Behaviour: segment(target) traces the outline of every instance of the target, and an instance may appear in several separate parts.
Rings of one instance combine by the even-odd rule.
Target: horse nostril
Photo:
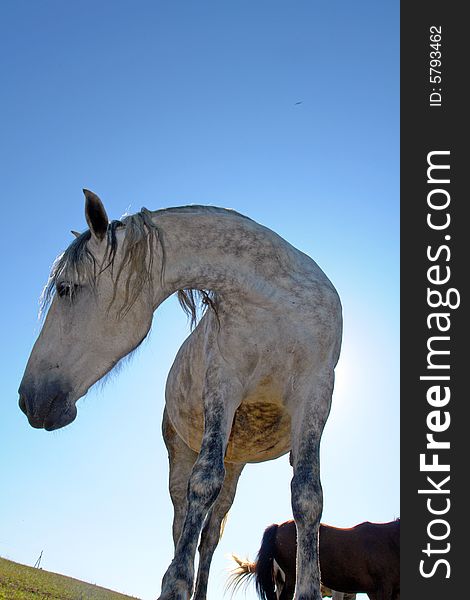
[[[19,406],[20,408],[24,414],[27,414],[27,411],[26,402],[24,398],[24,396],[20,395],[19,402]]]

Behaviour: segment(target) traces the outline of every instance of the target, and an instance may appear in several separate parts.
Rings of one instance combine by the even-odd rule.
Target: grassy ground
[[[131,597],[74,579],[39,569],[25,566],[5,559],[0,558],[0,600],[7,600],[121,600],[130,599]]]

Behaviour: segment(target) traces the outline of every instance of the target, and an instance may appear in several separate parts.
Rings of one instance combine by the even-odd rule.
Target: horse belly
[[[236,463],[259,462],[276,458],[288,452],[291,446],[291,421],[290,416],[280,400],[273,396],[267,397],[262,393],[254,393],[246,397],[236,411],[226,451],[226,461]],[[196,452],[200,451],[204,427],[203,407],[201,399],[196,399],[197,395],[188,394],[180,397],[178,402],[176,397],[167,398],[166,404],[169,417],[175,429],[187,445]]]
[[[261,382],[253,392],[246,396],[236,412],[234,419],[226,453],[226,461],[231,462],[259,462],[276,458],[288,452],[291,447],[291,419],[282,401],[281,393],[267,380]]]

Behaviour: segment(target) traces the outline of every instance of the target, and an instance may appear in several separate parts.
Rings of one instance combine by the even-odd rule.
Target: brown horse
[[[399,600],[400,594],[399,563],[400,529],[400,519],[386,523],[375,523],[365,522],[350,528],[337,528],[321,523],[319,531],[319,549],[321,580],[323,585],[339,592],[356,593],[367,593],[371,600]],[[231,577],[231,586],[235,590],[244,579],[254,576],[256,588],[259,596],[262,600],[291,600],[294,594],[296,573],[296,531],[295,522],[291,520],[280,525],[274,524],[265,530],[256,562],[252,563],[234,557],[239,566]],[[283,575],[279,576],[277,566],[282,570]]]

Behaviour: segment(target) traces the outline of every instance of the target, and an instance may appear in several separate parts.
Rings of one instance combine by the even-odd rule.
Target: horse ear
[[[71,231],[72,235],[76,238],[80,237],[81,234],[79,232],[72,230]]]
[[[109,220],[102,202],[98,196],[92,192],[86,189],[83,190],[86,199],[85,206],[85,214],[86,220],[91,232],[99,241],[103,240],[106,234]]]

